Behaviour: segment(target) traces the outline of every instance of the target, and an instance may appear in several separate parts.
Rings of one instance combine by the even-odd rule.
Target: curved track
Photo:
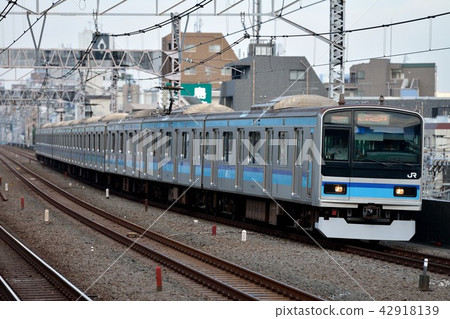
[[[20,168],[20,172],[6,162],[2,160],[23,182],[56,207],[64,211],[76,219],[134,250],[139,252],[204,285],[230,299],[235,300],[323,300],[318,297],[265,276],[231,263],[147,230],[137,225],[117,217],[78,199],[29,170],[24,166],[10,158],[7,159]],[[129,237],[138,235],[135,239]]]
[[[7,300],[40,301],[67,301],[80,300],[87,301],[91,299],[58,273],[8,232],[4,228],[0,226],[0,272],[2,275],[0,286],[3,283],[0,293],[0,298]]]

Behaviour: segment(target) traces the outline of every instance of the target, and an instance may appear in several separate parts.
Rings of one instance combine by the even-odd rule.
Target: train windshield
[[[324,159],[334,161],[347,161],[351,160],[357,162],[385,162],[419,164],[421,160],[421,121],[418,116],[396,112],[368,110],[360,110],[356,111],[334,112],[326,115],[324,119],[324,143],[323,153]]]

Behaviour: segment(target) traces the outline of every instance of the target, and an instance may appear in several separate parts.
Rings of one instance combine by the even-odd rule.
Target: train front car
[[[371,240],[392,240],[409,241],[415,233],[415,217],[421,209],[421,185],[423,134],[423,119],[417,113],[390,108],[365,106],[330,109],[324,112],[322,117],[321,138],[322,164],[319,185],[321,185],[317,206],[321,206],[321,213],[315,226],[325,237]]]

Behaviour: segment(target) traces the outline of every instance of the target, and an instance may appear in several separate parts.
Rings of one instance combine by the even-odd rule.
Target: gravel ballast
[[[420,270],[311,246],[252,232],[247,232],[247,241],[241,241],[241,229],[217,224],[217,236],[210,235],[214,223],[150,207],[146,213],[143,205],[113,196],[107,199],[104,192],[87,186],[39,164],[25,161],[26,165],[53,182],[86,201],[138,224],[209,253],[304,290],[328,300],[434,300],[450,300],[450,282],[447,276],[430,273],[430,291],[418,291]],[[24,241],[28,246],[81,289],[99,300],[205,300],[205,296],[180,282],[177,275],[163,268],[163,291],[156,291],[154,275],[155,263],[98,233],[51,207],[21,184],[1,163],[2,191],[9,200],[1,203],[0,223]],[[408,243],[390,243],[394,245],[406,246],[419,251],[427,251],[449,257],[448,249]],[[50,209],[50,223],[44,222],[44,209]],[[25,197],[25,209],[20,209],[20,197]],[[4,187],[7,182],[10,190],[5,194]]]

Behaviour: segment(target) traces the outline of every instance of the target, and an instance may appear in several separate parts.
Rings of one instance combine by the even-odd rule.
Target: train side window
[[[303,131],[297,129],[295,130],[296,140],[296,152],[295,165],[297,166],[301,166],[302,164],[301,154],[302,150],[303,140]]]
[[[116,152],[116,133],[112,133],[111,151],[114,153]]]
[[[147,152],[150,156],[150,158],[157,156],[156,155],[156,148],[155,144],[157,143],[155,136],[155,132],[151,131],[148,131],[146,134],[146,140],[148,140],[148,144],[147,144],[149,147],[147,151]]]
[[[228,162],[233,151],[233,132],[229,131],[227,132],[223,132],[223,161]]]
[[[260,148],[258,149],[256,149],[256,147],[261,138],[261,136],[260,132],[255,131],[251,131],[250,133],[249,131],[249,139],[250,145],[248,155],[249,153],[249,163],[253,164],[257,163],[256,157],[258,156],[256,155],[260,155]]]
[[[206,132],[205,135],[205,155],[209,155],[210,151],[209,138],[209,132]]]
[[[288,153],[287,136],[289,134],[285,131],[280,131],[278,134],[278,157],[277,164],[284,167],[287,166],[288,158]]]
[[[101,142],[102,138],[101,139],[102,135],[100,132],[98,135],[98,147],[97,151],[100,152],[102,148]]]
[[[200,160],[203,153],[203,147],[204,143],[203,138],[203,133],[201,130],[199,133],[199,137],[200,143],[197,143],[197,144],[199,147],[197,155],[197,159],[200,164]],[[195,143],[194,144],[195,146]]]
[[[127,153],[132,153],[134,152],[133,137],[133,132],[129,132],[128,134],[128,138],[126,142],[127,149]]]
[[[172,154],[172,132],[166,132],[166,138],[165,153],[165,157],[171,158]]]
[[[186,159],[188,157],[189,143],[189,133],[187,132],[182,132],[182,144],[181,157],[182,159]]]
[[[239,163],[243,163],[245,157],[244,156],[245,150],[245,146],[242,140],[242,139],[244,135],[244,131],[241,129],[237,129],[237,140],[240,146],[239,149],[237,158],[238,158]]]
[[[124,134],[122,131],[119,136],[119,153],[123,153],[124,147]]]
[[[273,151],[272,147],[273,141],[273,129],[267,129],[266,132],[266,142],[267,140],[266,149],[266,163],[269,165],[273,164]]]

